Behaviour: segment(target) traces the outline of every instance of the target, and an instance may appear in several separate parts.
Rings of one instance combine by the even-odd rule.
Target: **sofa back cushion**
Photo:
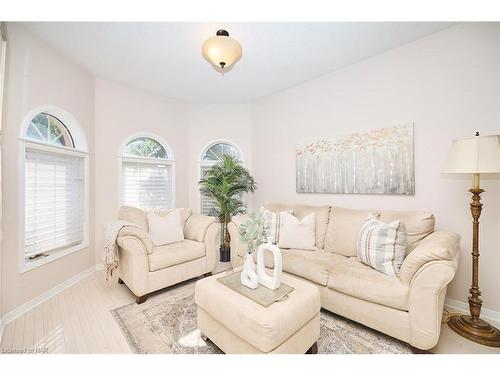
[[[119,208],[118,216],[118,220],[128,221],[138,226],[144,230],[144,231],[149,232],[149,230],[146,212],[141,209],[135,207],[129,206],[123,206]]]
[[[401,220],[405,224],[407,235],[407,245],[406,254],[409,254],[417,245],[421,240],[433,232],[434,232],[435,222],[434,214],[423,211],[381,211],[380,214],[379,219],[385,223],[389,223],[396,220]]]
[[[183,226],[191,215],[193,211],[189,208],[178,208],[179,211],[180,209],[181,222]],[[154,212],[161,216],[165,216],[171,212],[176,209],[155,209]]]
[[[360,230],[370,216],[378,216],[378,212],[374,210],[359,210],[337,207],[331,207],[329,220],[324,245],[325,250],[349,257],[357,257],[357,241]]]
[[[293,210],[293,214],[300,220],[311,213],[315,213],[315,235],[316,247],[321,250],[324,246],[325,236],[329,220],[330,206],[295,205],[291,204],[275,203],[266,202],[263,207],[272,212],[279,212]]]

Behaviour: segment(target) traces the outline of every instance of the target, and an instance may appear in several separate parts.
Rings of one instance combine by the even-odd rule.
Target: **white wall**
[[[189,169],[189,205],[195,212],[199,212],[200,208],[200,195],[198,186],[198,182],[200,178],[199,171],[200,165],[199,161],[203,150],[211,143],[218,140],[226,140],[238,146],[242,153],[246,167],[252,170],[252,104],[194,105],[189,105],[188,111]],[[249,206],[251,206],[252,201],[250,197],[249,202]]]
[[[3,300],[3,313],[10,311],[24,303],[94,265],[95,260],[93,249],[94,213],[93,198],[94,160],[93,156],[94,146],[94,80],[92,76],[30,34],[20,24],[8,23],[7,30],[9,41],[9,57],[7,64],[6,101],[3,130],[3,156],[2,165],[3,177],[2,181],[3,199],[4,228],[2,274]],[[19,175],[23,170],[19,168],[20,128],[24,117],[30,110],[41,105],[57,106],[72,114],[82,126],[88,143],[90,155],[90,209],[89,214],[90,246],[87,248],[25,273],[20,274],[20,210],[19,203],[22,193],[18,187]]]
[[[166,141],[174,153],[175,161],[175,176],[176,206],[183,207],[188,205],[188,137],[186,106],[183,102],[153,95],[108,81],[97,79],[95,83],[95,150],[96,166],[95,191],[96,215],[95,219],[96,255],[96,261],[100,264],[103,245],[104,231],[107,223],[116,219],[117,213],[120,203],[119,180],[119,164],[121,148],[126,139],[133,135],[146,132],[158,135]]]
[[[471,182],[469,177],[445,176],[440,173],[452,140],[456,138],[472,136],[477,129],[483,134],[499,134],[500,125],[500,27],[496,24],[462,24],[292,88],[258,101],[254,105],[253,158],[253,171],[259,186],[254,198],[254,205],[258,206],[265,201],[298,202],[314,204],[329,204],[357,208],[398,209],[416,209],[429,210],[435,213],[438,227],[456,231],[462,235],[461,261],[457,275],[448,291],[448,297],[466,302],[470,280],[470,267],[471,219],[468,205]],[[305,194],[296,194],[295,189],[295,144],[304,140],[332,136],[410,122],[415,123],[415,156],[416,196]],[[484,210],[481,219],[481,286],[485,306],[500,311],[500,248],[500,181],[486,178],[482,181]]]

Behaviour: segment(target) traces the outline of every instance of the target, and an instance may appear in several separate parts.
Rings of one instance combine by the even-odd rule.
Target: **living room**
[[[470,13],[473,18],[432,16],[398,17],[380,16],[326,20],[303,15],[301,8],[290,18],[261,19],[257,4],[251,16],[236,12],[223,17],[189,18],[179,10],[179,19],[159,20],[153,15],[117,19],[103,11],[103,19],[62,14],[56,19],[43,13],[29,20],[22,12],[1,20],[1,154],[0,361],[16,365],[28,354],[156,354],[329,354],[408,354],[425,353],[419,361],[450,354],[500,354],[500,251],[500,22]],[[311,357],[299,356],[306,367]],[[466,365],[475,356],[463,356]]]

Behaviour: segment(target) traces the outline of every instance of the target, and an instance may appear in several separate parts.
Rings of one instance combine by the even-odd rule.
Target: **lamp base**
[[[494,347],[500,347],[500,331],[485,321],[480,319],[474,322],[471,316],[465,315],[460,315],[458,316],[452,316],[448,322],[448,326],[456,333],[474,342],[484,345]]]

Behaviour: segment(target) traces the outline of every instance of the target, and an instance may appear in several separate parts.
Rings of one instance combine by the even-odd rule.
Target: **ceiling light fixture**
[[[234,65],[242,56],[242,48],[239,42],[234,39],[229,37],[229,33],[225,30],[218,30],[215,36],[208,39],[202,44],[202,54],[206,60],[211,63],[215,70],[223,74],[231,69]]]

